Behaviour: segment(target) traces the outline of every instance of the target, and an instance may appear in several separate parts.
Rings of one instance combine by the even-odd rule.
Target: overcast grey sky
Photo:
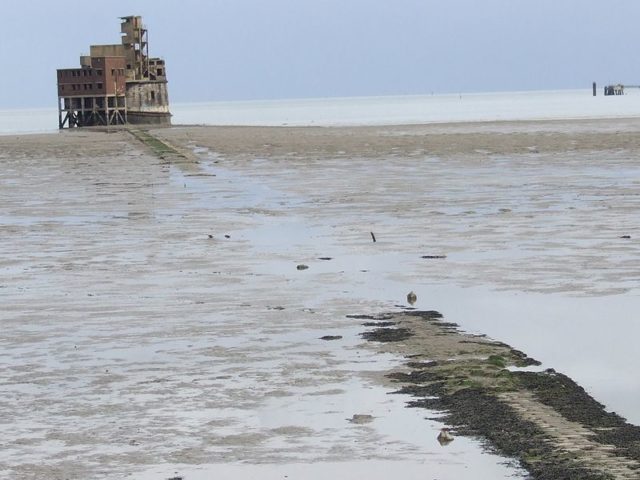
[[[202,0],[110,0],[106,2],[58,2],[50,0],[25,0],[18,2],[3,1],[0,17],[0,108],[56,106],[55,69],[78,66],[78,57],[93,43],[119,43],[119,15],[142,14],[149,31],[150,55],[166,58],[172,102],[346,96],[579,88],[589,88],[591,81],[640,84],[640,28],[640,0]]]

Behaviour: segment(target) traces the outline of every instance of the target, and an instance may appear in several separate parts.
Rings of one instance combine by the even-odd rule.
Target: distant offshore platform
[[[90,45],[90,54],[80,56],[80,68],[57,69],[59,129],[92,126],[104,126],[130,124],[147,124],[170,125],[171,119],[168,95],[166,69],[164,60],[160,58],[150,58],[148,54],[148,33],[140,16],[121,17],[121,44]]]
[[[613,85],[608,85],[604,86],[604,96],[616,96],[625,94],[625,89],[634,88],[640,88],[640,85],[630,85],[617,84]],[[593,82],[593,96],[597,96],[597,86],[596,82]]]

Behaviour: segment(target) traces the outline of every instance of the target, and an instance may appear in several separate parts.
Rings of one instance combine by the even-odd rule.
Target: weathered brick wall
[[[167,86],[167,82],[137,82],[135,83],[128,83],[126,96],[127,104],[127,108],[129,112],[133,112],[169,114],[169,103]]]

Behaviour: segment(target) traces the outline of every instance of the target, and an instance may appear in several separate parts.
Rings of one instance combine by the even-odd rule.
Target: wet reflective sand
[[[360,341],[360,322],[345,315],[395,310],[415,290],[419,308],[437,309],[469,330],[489,334],[572,376],[606,405],[637,423],[640,419],[636,401],[640,388],[633,367],[639,359],[635,346],[638,270],[635,228],[640,168],[637,164],[639,122],[608,122],[511,124],[353,129],[172,129],[156,133],[196,153],[201,163],[170,164],[152,157],[123,132],[0,138],[0,323],[0,377],[5,395],[0,399],[0,471],[29,479],[54,474],[68,478],[112,478],[132,473],[134,478],[166,478],[175,471],[197,475],[237,468],[239,462],[267,466],[245,467],[244,476],[287,474],[286,466],[321,461],[316,472],[356,469],[374,459],[411,477],[429,467],[442,478],[507,478],[515,471],[481,450],[476,441],[458,438],[445,449],[435,441],[441,424],[403,406],[407,398],[389,393],[380,376],[403,359],[378,354]],[[346,421],[355,414],[372,414],[374,421],[363,426]],[[324,335],[343,336],[335,341],[319,340]],[[446,255],[446,259],[422,259],[430,255]]]

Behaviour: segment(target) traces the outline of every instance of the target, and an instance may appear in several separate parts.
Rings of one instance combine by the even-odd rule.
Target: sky
[[[106,2],[57,2],[49,0],[25,0],[18,2],[3,0],[0,15],[0,109],[56,107],[56,69],[77,67],[80,54],[88,52],[90,44],[120,43],[119,16],[142,15],[149,31],[150,55],[166,59],[170,99],[174,102],[222,101],[295,98],[426,94],[590,88],[591,82],[640,84],[639,46],[640,42],[640,1],[636,0],[165,0],[110,0]]]

